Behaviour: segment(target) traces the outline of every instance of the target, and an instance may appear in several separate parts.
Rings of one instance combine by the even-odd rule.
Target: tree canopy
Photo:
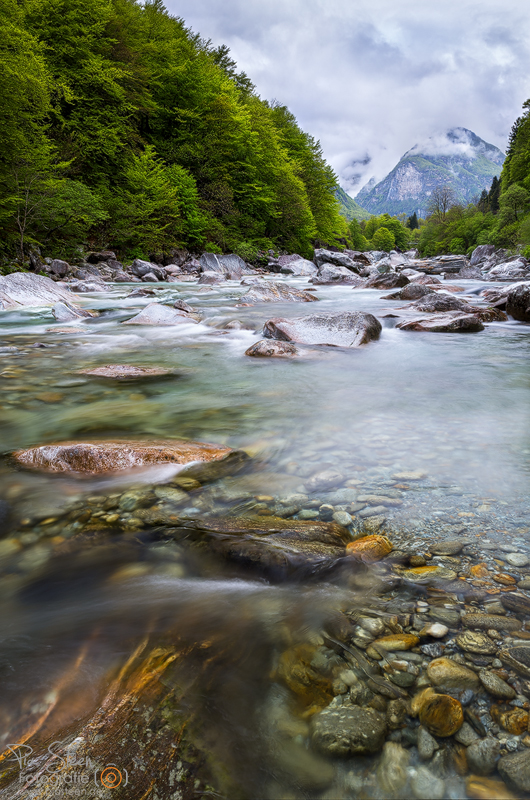
[[[285,248],[309,255],[314,244],[342,242],[348,231],[334,195],[338,179],[324,159],[320,144],[302,130],[287,107],[261,100],[248,76],[238,70],[226,45],[216,46],[187,29],[183,20],[170,15],[158,0],[0,0],[0,75],[4,92],[0,98],[0,118],[3,133],[0,145],[0,224],[4,251],[23,255],[28,244],[41,244],[57,251],[83,243],[117,248],[123,256],[183,246],[200,249],[207,245],[222,250]]]

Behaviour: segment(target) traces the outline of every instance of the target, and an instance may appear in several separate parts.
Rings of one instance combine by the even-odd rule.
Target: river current
[[[301,501],[307,481],[321,470],[337,469],[356,493],[394,495],[399,502],[386,508],[382,530],[389,529],[398,546],[422,552],[442,537],[469,537],[494,549],[509,540],[529,553],[530,327],[512,321],[491,323],[479,334],[405,332],[397,329],[391,311],[405,303],[382,299],[382,291],[338,286],[318,286],[319,302],[243,305],[246,287],[231,281],[210,287],[189,283],[157,284],[154,297],[127,297],[136,284],[113,284],[103,293],[83,295],[75,302],[100,314],[80,324],[58,325],[48,308],[0,313],[0,443],[5,456],[0,468],[0,497],[10,508],[10,529],[0,544],[0,661],[2,748],[30,740],[35,753],[51,740],[77,741],[116,678],[147,639],[168,654],[178,641],[178,653],[161,679],[165,686],[180,686],[178,718],[193,718],[193,748],[208,755],[194,774],[198,756],[181,754],[166,787],[139,791],[131,764],[128,786],[83,788],[78,797],[170,797],[313,798],[406,797],[409,785],[371,780],[372,765],[362,757],[339,762],[312,751],[308,744],[308,714],[291,711],[277,656],[292,647],[331,646],[331,659],[344,657],[329,631],[338,608],[369,607],[378,614],[401,612],[385,609],[379,575],[356,583],[332,576],[280,581],[215,562],[207,553],[116,525],[103,536],[76,538],[78,528],[62,516],[68,508],[89,506],[94,496],[109,498],[147,486],[164,485],[172,476],[161,468],[119,478],[74,478],[20,471],[8,457],[15,450],[57,441],[126,438],[186,438],[244,449],[252,459],[246,471],[208,487],[208,500],[192,494],[185,515],[197,520],[210,503],[221,502],[232,516],[245,513],[252,504],[286,506],[292,515],[326,502],[352,515],[355,527],[364,524],[352,499],[329,492]],[[308,315],[316,311],[371,311],[384,325],[380,339],[358,349],[312,347],[296,360],[248,358],[244,351],[259,338],[266,319]],[[121,323],[154,299],[168,303],[179,298],[202,315],[198,325],[124,327]],[[79,373],[108,363],[171,368],[172,377],[129,383],[105,382]],[[0,796],[28,798],[30,788],[12,776],[22,764],[11,759]],[[473,303],[479,303],[480,281],[453,281]],[[456,775],[447,766],[446,796],[466,797]],[[72,796],[73,788],[62,786],[57,796],[44,783],[35,797]],[[298,288],[306,288],[306,279],[281,279]],[[402,472],[422,475],[409,482],[394,477]],[[201,647],[212,649],[208,665],[200,655]],[[138,754],[137,770],[149,771]],[[226,327],[236,319],[242,327]]]

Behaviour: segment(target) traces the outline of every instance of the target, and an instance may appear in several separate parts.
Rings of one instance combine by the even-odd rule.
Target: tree
[[[488,195],[488,207],[490,211],[494,214],[498,212],[500,206],[499,202],[501,190],[501,183],[497,177],[498,176],[494,176],[492,182]]]
[[[440,222],[444,222],[448,211],[451,206],[455,204],[456,198],[454,190],[448,185],[443,185],[435,188],[431,194],[427,209],[429,215],[433,216]]]
[[[395,239],[393,233],[385,227],[380,227],[375,232],[372,238],[372,247],[377,250],[382,250],[388,252],[394,248],[395,244]]]
[[[406,225],[410,230],[413,230],[419,228],[419,224],[417,214],[415,210],[414,213],[410,216],[409,216],[407,220]]]
[[[500,200],[500,211],[499,215],[501,224],[505,225],[520,221],[523,216],[530,210],[530,192],[516,184],[512,184],[506,191],[502,193]]]

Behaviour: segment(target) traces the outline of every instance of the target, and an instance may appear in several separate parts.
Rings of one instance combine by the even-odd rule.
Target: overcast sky
[[[530,6],[523,0],[422,0],[255,0],[165,0],[168,11],[183,18],[188,26],[217,45],[227,44],[240,68],[250,76],[262,98],[279,100],[293,111],[302,127],[321,141],[325,155],[338,173],[342,186],[354,195],[372,175],[382,178],[408,149],[429,135],[456,126],[465,127],[504,150],[511,125],[520,112],[522,103],[530,96]]]

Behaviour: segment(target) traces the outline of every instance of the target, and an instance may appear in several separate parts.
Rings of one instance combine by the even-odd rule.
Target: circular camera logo
[[[111,789],[117,788],[122,782],[123,778],[121,771],[114,765],[106,766],[102,771],[100,777],[101,784],[106,788]]]

